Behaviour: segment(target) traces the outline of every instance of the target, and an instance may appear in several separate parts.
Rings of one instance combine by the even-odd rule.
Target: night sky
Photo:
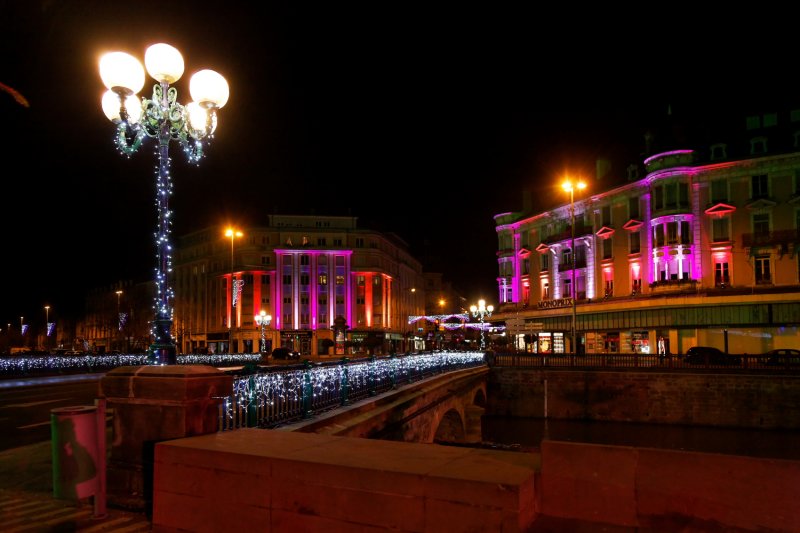
[[[743,122],[744,110],[781,108],[798,99],[796,46],[793,30],[781,28],[781,14],[751,14],[733,26],[689,12],[632,14],[636,22],[614,22],[616,15],[603,11],[578,14],[576,5],[528,11],[477,4],[473,9],[390,3],[327,3],[325,8],[299,8],[294,3],[194,2],[18,1],[0,1],[1,83],[20,91],[31,107],[20,106],[7,92],[0,92],[2,178],[3,282],[0,292],[0,328],[22,316],[44,323],[44,304],[52,305],[51,318],[81,310],[87,289],[126,279],[144,281],[155,267],[154,145],[151,139],[130,160],[118,154],[112,142],[113,126],[103,115],[97,61],[102,52],[122,50],[143,59],[147,45],[164,41],[182,51],[187,71],[177,83],[179,103],[189,103],[188,79],[194,71],[210,67],[227,77],[231,99],[220,112],[216,136],[200,166],[187,164],[177,144],[172,145],[174,236],[212,225],[263,223],[268,213],[353,215],[361,226],[399,234],[429,271],[441,271],[471,301],[481,297],[495,303],[496,249],[493,215],[522,208],[521,190],[531,190],[535,206],[547,208],[567,200],[557,185],[565,172],[593,177],[597,157],[612,159],[612,177],[622,181],[627,163],[641,159],[644,132],[671,112],[698,126],[727,116]],[[153,82],[148,77],[141,95],[150,96]]]

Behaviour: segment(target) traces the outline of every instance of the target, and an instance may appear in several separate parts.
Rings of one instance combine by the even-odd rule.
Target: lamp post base
[[[172,344],[163,344],[153,343],[149,349],[151,364],[156,365],[175,365],[177,362],[176,345]]]

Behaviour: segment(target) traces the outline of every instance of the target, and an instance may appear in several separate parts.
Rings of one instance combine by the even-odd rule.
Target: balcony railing
[[[800,229],[789,229],[769,232],[749,233],[742,234],[742,248],[758,246],[785,245],[792,243],[800,243]]]
[[[564,241],[572,238],[571,228],[568,225],[567,229],[557,234],[546,237],[541,240],[542,244],[549,244]],[[575,238],[593,234],[593,230],[592,226],[580,225],[575,225]]]
[[[559,264],[559,272],[569,271],[573,269],[571,261]],[[576,269],[586,268],[587,264],[585,259],[578,259],[575,265]]]

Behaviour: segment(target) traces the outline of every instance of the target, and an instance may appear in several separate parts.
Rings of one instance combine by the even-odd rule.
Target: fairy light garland
[[[434,370],[464,368],[483,364],[485,355],[481,352],[441,352],[434,354],[428,354],[372,360],[358,360],[343,364],[311,367],[307,369],[278,370],[234,380],[232,395],[224,400],[224,409],[228,420],[234,420],[238,413],[242,413],[251,408],[269,412],[268,420],[273,423],[301,416],[305,372],[309,373],[311,385],[311,403],[313,411],[338,406],[346,368],[347,372],[347,384],[352,400],[365,396],[373,379],[372,386],[378,389],[385,388],[387,383],[404,381],[421,376]]]

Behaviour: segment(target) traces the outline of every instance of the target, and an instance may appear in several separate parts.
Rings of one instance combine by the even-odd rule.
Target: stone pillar
[[[109,372],[100,380],[100,396],[106,398],[108,409],[113,409],[113,436],[107,474],[108,501],[117,506],[139,510],[151,509],[154,449],[156,442],[216,432],[218,428],[219,406],[232,392],[233,377],[213,367],[200,365],[171,365],[163,366],[120,367]]]

